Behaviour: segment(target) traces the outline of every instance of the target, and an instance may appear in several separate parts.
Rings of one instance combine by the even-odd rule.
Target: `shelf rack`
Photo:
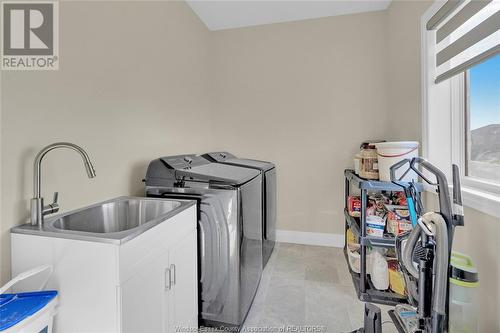
[[[406,297],[395,293],[391,291],[382,291],[375,289],[368,276],[366,269],[367,246],[391,248],[395,246],[395,237],[386,235],[382,237],[367,236],[366,231],[366,210],[368,203],[368,193],[385,191],[390,192],[394,192],[403,191],[402,187],[390,182],[367,180],[362,178],[355,174],[353,170],[348,169],[344,171],[345,181],[345,208],[344,212],[345,220],[345,233],[349,227],[360,245],[360,273],[353,272],[348,263],[349,269],[358,297],[361,301],[390,305],[395,305],[399,303],[406,303]],[[348,210],[348,198],[351,192],[351,186],[357,187],[361,193],[361,214],[360,218],[356,218],[349,215]],[[347,241],[344,247],[344,256],[348,262],[347,245]],[[421,192],[423,188],[422,183],[416,183],[416,189]]]

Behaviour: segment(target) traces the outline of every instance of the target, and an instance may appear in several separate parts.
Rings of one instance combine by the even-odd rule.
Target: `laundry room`
[[[500,20],[499,0],[252,0],[104,0],[0,1],[0,22],[0,333],[203,332],[456,332],[500,332]]]

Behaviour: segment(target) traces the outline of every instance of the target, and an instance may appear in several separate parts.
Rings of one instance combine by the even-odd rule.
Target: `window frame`
[[[463,176],[462,182],[466,186],[480,190],[484,192],[488,192],[493,194],[500,195],[500,182],[492,182],[488,180],[470,176],[467,175],[468,159],[470,153],[468,143],[470,140],[469,136],[470,134],[469,128],[470,122],[470,75],[468,70],[463,76],[463,87],[459,87],[462,89],[462,96],[464,103],[463,109],[460,110],[464,118],[461,130],[463,131],[463,147],[461,147],[463,154],[458,161],[462,164]]]
[[[468,78],[466,74],[460,74],[438,84],[434,84],[435,74],[434,35],[426,29],[426,22],[441,8],[442,2],[435,1],[421,18],[421,60],[422,70],[421,74],[422,80],[422,156],[443,170],[451,187],[451,164],[457,164],[460,169],[463,201],[463,205],[479,211],[500,218],[500,184],[496,184],[489,181],[467,176],[465,172],[467,161],[466,133],[468,120],[466,116],[469,95],[466,88]]]
[[[451,91],[452,107],[451,112],[453,137],[452,138],[452,162],[458,165],[460,169],[462,186],[493,194],[500,195],[500,183],[493,183],[485,179],[467,176],[467,162],[469,151],[468,145],[470,104],[470,82],[468,72],[456,76],[451,85],[452,93]]]

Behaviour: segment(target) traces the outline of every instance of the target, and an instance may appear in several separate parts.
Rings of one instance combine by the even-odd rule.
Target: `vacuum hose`
[[[418,223],[413,229],[407,239],[402,252],[402,260],[403,264],[406,269],[414,278],[419,279],[419,272],[413,264],[413,255],[414,249],[417,243],[420,238],[421,232],[421,228]]]
[[[440,214],[432,212],[428,212],[422,216],[419,220],[427,229],[427,231],[431,233],[435,239],[436,246],[435,261],[434,283],[433,300],[433,311],[440,315],[446,315],[446,301],[448,278],[448,234],[446,222]],[[420,222],[412,231],[409,236],[402,252],[402,262],[407,271],[415,278],[419,279],[419,272],[413,264],[413,253],[423,231]]]

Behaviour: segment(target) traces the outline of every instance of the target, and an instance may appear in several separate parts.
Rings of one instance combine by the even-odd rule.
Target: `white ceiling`
[[[286,0],[275,1],[253,0],[227,0],[223,1],[201,0],[187,0],[187,2],[193,10],[206,25],[211,30],[218,30],[274,23],[300,20],[365,12],[382,10],[386,10],[392,0],[370,0],[366,1],[358,0],[325,0],[321,1],[313,0],[308,1]]]

